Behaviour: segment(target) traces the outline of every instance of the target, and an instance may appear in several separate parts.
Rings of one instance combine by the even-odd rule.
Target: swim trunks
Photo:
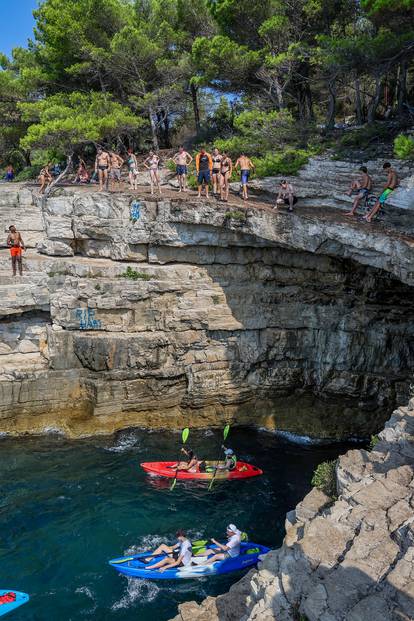
[[[241,172],[241,183],[245,186],[248,182],[250,174],[250,170],[246,169],[242,169]]]
[[[284,197],[283,199],[285,204],[287,205],[291,204],[289,203],[289,199],[288,197]],[[295,205],[297,203],[298,199],[296,196],[293,196],[293,204]]]
[[[186,175],[188,170],[186,165],[177,165],[176,167],[176,171],[177,175],[181,176]]]
[[[117,168],[115,168],[111,170],[111,175],[114,180],[121,181],[121,169]]]
[[[202,186],[203,180],[207,185],[210,181],[210,177],[211,178],[210,174],[210,170],[209,169],[207,170],[200,170],[198,176],[198,184]]]
[[[386,188],[378,199],[381,205],[384,205],[386,201],[386,200],[389,196],[394,190],[394,188]]]
[[[98,168],[103,171],[108,169],[110,167],[107,165],[99,165]]]
[[[20,257],[22,254],[22,248],[18,246],[14,246],[10,247],[10,253],[12,257]]]

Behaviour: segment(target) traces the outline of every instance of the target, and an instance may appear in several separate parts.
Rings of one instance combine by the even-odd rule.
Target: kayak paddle
[[[184,428],[182,432],[182,444],[184,445],[188,439],[189,433],[190,432],[189,428]],[[170,490],[171,491],[173,491],[175,487],[177,481],[178,471],[178,467],[180,460],[180,455],[177,462],[177,467],[174,479],[171,485]]]
[[[213,485],[217,472],[221,457],[221,451],[223,451],[223,444],[221,447],[220,455],[215,467],[213,476],[209,485],[208,490],[210,491]],[[228,435],[230,430],[230,425],[228,424],[224,427],[223,434],[223,441],[226,441]]]

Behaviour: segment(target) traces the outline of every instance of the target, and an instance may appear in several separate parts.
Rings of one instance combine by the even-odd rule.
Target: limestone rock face
[[[0,432],[20,433],[55,426],[72,436],[110,432],[129,425],[180,426],[183,412],[192,426],[219,424],[223,418],[321,437],[344,437],[371,433],[381,427],[388,409],[405,401],[414,366],[414,250],[411,241],[393,228],[363,227],[342,217],[340,207],[334,214],[304,207],[291,216],[282,211],[274,212],[262,202],[248,208],[176,197],[157,200],[130,194],[97,193],[93,188],[62,189],[43,202],[26,188],[9,187],[0,196],[4,228],[11,220],[19,227],[27,244],[23,277],[12,278],[8,249],[0,250],[0,357]],[[317,408],[315,399],[323,397],[323,408]]]
[[[338,499],[327,504],[327,497],[314,489],[296,508],[294,517],[289,517],[285,539],[281,548],[268,553],[257,571],[252,571],[231,587],[230,592],[215,598],[209,598],[199,605],[189,602],[180,606],[178,616],[172,621],[183,621],[191,611],[191,621],[241,621],[296,621],[300,614],[309,621],[366,621],[370,619],[385,621],[409,620],[414,618],[414,549],[413,545],[414,525],[413,508],[414,490],[414,398],[408,406],[397,409],[379,436],[379,442],[371,452],[354,450],[339,458],[337,471]]]

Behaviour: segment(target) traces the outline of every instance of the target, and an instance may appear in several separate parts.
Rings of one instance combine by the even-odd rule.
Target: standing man
[[[23,240],[21,234],[17,231],[15,226],[11,225],[9,228],[9,234],[7,240],[7,244],[10,249],[11,258],[12,264],[13,276],[16,276],[16,267],[18,264],[19,275],[22,276],[22,252],[25,248]]]
[[[387,172],[387,182],[384,188],[382,193],[370,213],[365,216],[366,222],[371,222],[373,218],[378,212],[385,203],[390,194],[397,188],[399,184],[399,180],[397,172],[394,170],[389,162],[385,162],[383,166],[383,170]]]
[[[246,155],[243,151],[235,164],[235,169],[240,168],[241,175],[242,193],[243,200],[248,200],[248,182],[250,174],[250,171],[255,169],[255,167],[251,160]]]
[[[372,190],[373,186],[373,181],[368,172],[367,167],[362,166],[358,169],[362,173],[361,178],[358,183],[358,192],[354,199],[352,208],[350,212],[345,213],[346,216],[353,216],[355,213],[361,201],[367,197]]]
[[[209,196],[209,183],[210,183],[213,164],[211,155],[207,153],[204,147],[202,147],[196,157],[196,167],[198,182],[198,198],[201,198],[202,189],[204,183],[206,197],[208,200]]]
[[[181,145],[178,152],[174,155],[172,159],[176,165],[176,173],[178,178],[179,184],[179,192],[187,192],[187,181],[188,167],[193,160],[192,156],[187,152],[185,150],[183,146]]]
[[[124,161],[121,156],[114,152],[110,152],[110,163],[111,191],[114,192],[115,190],[115,181],[118,185],[118,190],[120,190],[121,178],[121,171]]]
[[[107,187],[109,168],[110,168],[111,160],[109,153],[105,151],[101,148],[99,148],[96,155],[95,164],[95,171],[98,175],[99,183],[99,191],[103,191],[104,187]]]

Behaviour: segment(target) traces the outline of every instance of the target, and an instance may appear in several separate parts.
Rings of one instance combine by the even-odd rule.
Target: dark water
[[[158,583],[125,579],[106,564],[108,559],[158,544],[162,540],[170,541],[178,526],[187,529],[194,538],[220,537],[227,523],[232,522],[249,533],[251,539],[273,547],[279,546],[283,538],[285,513],[299,501],[309,489],[312,472],[321,461],[333,458],[347,449],[345,445],[323,446],[298,445],[268,433],[248,430],[232,430],[231,442],[240,459],[253,462],[264,469],[266,475],[249,481],[217,483],[210,493],[205,484],[178,483],[171,493],[165,480],[145,476],[138,462],[176,458],[179,434],[135,430],[123,432],[113,439],[71,442],[55,437],[36,439],[0,441],[0,470],[2,485],[0,500],[0,588],[12,588],[28,592],[32,602],[9,616],[16,621],[30,621],[98,619],[102,621],[163,621],[175,615],[180,602],[219,594],[227,589],[241,574],[201,581],[169,582]],[[220,436],[209,432],[191,432],[188,444],[196,448],[199,456],[216,459]]]

